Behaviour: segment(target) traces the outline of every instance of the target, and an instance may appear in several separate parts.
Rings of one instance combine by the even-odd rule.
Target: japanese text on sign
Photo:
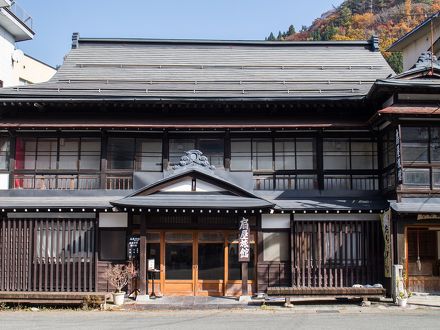
[[[239,262],[249,262],[250,260],[250,232],[249,223],[248,219],[244,218],[243,217],[240,221],[239,232]]]

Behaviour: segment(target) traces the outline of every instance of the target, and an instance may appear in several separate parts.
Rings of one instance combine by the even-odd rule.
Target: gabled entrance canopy
[[[119,200],[110,203],[113,205],[122,208],[141,208],[166,210],[171,209],[206,209],[210,211],[218,210],[260,210],[274,207],[274,204],[260,197],[225,179],[218,176],[214,173],[214,167],[210,165],[206,157],[199,150],[189,150],[181,159],[179,163],[173,167],[173,171],[170,175]]]

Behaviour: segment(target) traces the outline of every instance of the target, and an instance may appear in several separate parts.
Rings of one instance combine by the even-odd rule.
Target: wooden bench
[[[368,305],[368,298],[374,298],[378,299],[385,296],[386,292],[385,288],[367,287],[330,287],[332,288],[324,287],[269,287],[266,292],[266,296],[278,297],[285,298],[285,307],[292,307],[291,298],[294,297],[304,297],[327,298],[331,297],[340,298],[362,298],[363,305]]]
[[[0,292],[0,303],[23,303],[49,305],[82,305],[85,307],[91,304],[98,304],[105,308],[107,301],[111,296],[111,293],[105,292],[38,292],[6,291],[4,292]]]

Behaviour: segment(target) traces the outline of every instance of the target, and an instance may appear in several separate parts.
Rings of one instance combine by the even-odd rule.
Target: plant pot
[[[124,304],[125,292],[116,292],[114,293],[113,294],[113,301],[114,305],[120,306]]]
[[[407,303],[407,300],[409,299],[405,298],[399,298],[398,296],[397,301],[398,306],[402,307],[406,307]]]

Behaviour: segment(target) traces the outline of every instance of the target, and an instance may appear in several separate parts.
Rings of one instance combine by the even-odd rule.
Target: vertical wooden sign
[[[391,211],[390,209],[381,214],[380,216],[381,220],[384,239],[384,276],[387,278],[391,278],[392,259],[391,250]]]
[[[248,219],[243,217],[240,221],[239,232],[239,262],[249,262],[250,260],[250,232],[249,221]]]
[[[396,185],[399,185],[403,183],[403,176],[402,161],[402,157],[401,150],[402,152],[401,145],[401,129],[399,124],[396,130],[395,135],[396,155]]]

